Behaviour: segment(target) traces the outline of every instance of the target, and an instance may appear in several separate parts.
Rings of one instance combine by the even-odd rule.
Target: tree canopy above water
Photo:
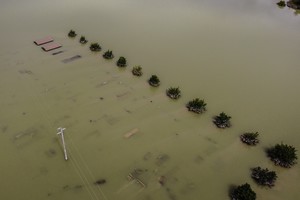
[[[297,159],[296,150],[293,146],[281,143],[282,144],[277,144],[274,146],[268,149],[267,148],[267,153],[270,158],[275,164],[276,165],[278,165],[282,167],[289,168],[295,164]]]
[[[222,112],[217,116],[215,116],[213,121],[215,125],[219,128],[226,128],[231,126],[230,120],[231,118],[231,116],[229,116],[223,112]]]
[[[253,191],[248,183],[244,183],[246,184],[240,185],[234,188],[231,192],[230,196],[232,200],[255,200],[256,198],[256,193]]]

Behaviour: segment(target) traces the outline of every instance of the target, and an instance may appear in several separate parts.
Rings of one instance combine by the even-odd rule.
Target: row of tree
[[[195,98],[187,103],[186,106],[188,110],[199,114],[205,112],[206,110],[206,103],[198,98]],[[214,123],[220,128],[230,127],[229,119],[232,117],[226,115],[225,113],[222,113],[214,118]],[[181,92],[178,86],[176,89],[175,87],[171,87],[166,90],[166,95],[172,99],[177,99],[181,96]],[[150,85],[154,87],[158,87],[160,84],[160,80],[157,75],[152,75],[148,80],[149,85]],[[142,68],[141,66],[134,66],[131,71],[133,75],[137,76],[141,76],[143,75]],[[121,56],[117,61],[116,64],[119,67],[126,67],[127,65],[127,61],[125,57]],[[91,43],[89,49],[94,52],[97,52],[102,50],[101,46],[97,43]],[[111,50],[107,50],[102,56],[106,59],[113,59],[114,55],[112,51]],[[78,35],[77,34],[74,30],[70,30],[68,34],[69,38],[74,38]],[[79,40],[80,44],[85,44],[89,41],[87,40],[86,40],[85,36],[81,36]]]
[[[273,161],[275,165],[278,165],[282,167],[289,168],[296,163],[297,157],[296,153],[296,149],[292,146],[285,144],[281,143],[274,146],[266,150],[267,156]],[[264,169],[258,166],[251,169],[251,176],[254,181],[258,184],[262,186],[273,187],[277,178],[277,175],[275,171],[271,171],[267,168]],[[234,200],[256,200],[256,194],[248,183],[240,185],[230,189],[230,197]],[[186,104],[187,110],[200,114],[206,111],[206,103],[198,98],[196,98]],[[240,135],[240,140],[244,143],[251,146],[256,146],[259,142],[259,138],[258,140],[259,132],[247,132]],[[219,128],[229,128],[231,125],[230,121],[231,117],[222,111],[219,115],[214,117],[213,120],[214,124]],[[177,99],[181,97],[181,92],[179,87],[171,87],[166,90],[166,94],[172,99]],[[156,75],[152,75],[148,81],[150,85],[157,87],[160,82]]]
[[[274,146],[266,150],[267,155],[274,164],[285,168],[289,168],[296,164],[297,156],[295,147],[285,144],[281,143]],[[271,171],[267,168],[264,169],[259,166],[251,169],[251,176],[256,183],[262,186],[274,187],[277,176],[276,171]],[[256,194],[248,183],[240,185],[230,189],[230,196],[232,200],[256,200]],[[200,114],[204,113],[206,110],[206,105],[207,105],[203,99],[196,98],[186,103],[187,110],[195,113]],[[223,112],[213,118],[213,122],[217,127],[222,129],[231,127],[230,116]],[[240,135],[240,140],[244,143],[251,146],[256,146],[259,142],[258,138],[259,134],[258,132],[247,132]],[[166,90],[166,95],[170,98],[175,100],[181,98],[181,90],[177,87],[171,87]],[[157,75],[152,75],[148,80],[149,85],[156,87],[160,86],[160,80]],[[131,71],[133,75],[138,76],[142,76],[143,74],[141,66],[134,66]],[[116,64],[119,67],[127,67],[127,62],[126,58],[121,56],[117,61]],[[96,52],[101,51],[101,46],[97,43],[90,43],[90,51]],[[106,59],[113,59],[114,57],[112,50],[107,50],[102,56]],[[81,36],[79,41],[82,45],[88,43],[84,36]],[[75,31],[71,30],[68,35],[68,36],[72,38],[77,37]]]
[[[290,0],[286,2],[287,1],[280,0],[280,1],[276,3],[279,7],[283,8],[283,7],[287,6],[296,10],[296,11],[300,9],[300,0]]]
[[[91,43],[89,49],[93,52],[98,52],[102,50],[102,48],[99,43],[95,42],[93,43]],[[126,67],[127,65],[127,61],[125,57],[121,56],[118,60],[116,64],[120,67]],[[114,57],[114,55],[112,51],[111,50],[107,50],[102,56],[106,59],[113,59]],[[70,30],[68,34],[68,35],[70,38],[74,38],[78,35],[77,34],[74,30]],[[89,41],[84,37],[86,36],[81,36],[79,40],[79,41],[81,44],[85,44]]]
[[[289,168],[296,164],[297,156],[295,147],[286,144],[280,143],[282,144],[277,144],[271,147],[266,149],[266,153],[270,160],[274,162],[274,164],[285,168]],[[271,171],[267,168],[264,169],[258,166],[251,169],[251,177],[258,185],[268,187],[273,187],[277,178],[278,178],[275,171]],[[256,200],[256,194],[248,183],[240,185],[234,187],[230,189],[230,196],[232,200]],[[240,135],[240,140],[244,143],[248,145],[253,146],[257,145],[259,142],[258,135],[259,137],[259,132],[247,132]]]
[[[296,163],[297,157],[296,153],[296,149],[292,146],[285,144],[280,143],[282,144],[277,144],[271,148],[267,149],[267,154],[270,159],[276,164],[274,165],[278,165],[282,167],[289,168]],[[267,168],[264,169],[258,166],[251,169],[251,177],[258,185],[266,187],[273,187],[275,184],[276,179],[278,178],[276,173],[275,171],[271,171]],[[234,187],[230,189],[230,194],[229,194],[232,200],[255,200],[256,198],[256,194],[248,183],[244,183],[246,184],[239,185]],[[258,134],[256,133],[252,133],[256,135]],[[253,146],[253,143],[249,144]]]
[[[295,147],[293,146],[281,143],[266,149],[266,154],[275,165],[280,166],[285,168],[289,168],[296,164],[297,156]],[[260,167],[255,167],[251,169],[251,177],[258,185],[268,187],[273,187],[277,178],[278,178],[275,171],[271,171],[267,168],[264,169]],[[230,196],[232,200],[256,200],[256,194],[248,183],[244,184],[240,185],[230,188]],[[258,132],[247,132],[240,135],[241,141],[247,145],[254,146],[259,143],[258,135],[259,136]],[[300,0],[291,0],[286,3],[286,2],[282,0],[276,3],[279,7],[283,7],[287,6],[295,9],[300,9]]]

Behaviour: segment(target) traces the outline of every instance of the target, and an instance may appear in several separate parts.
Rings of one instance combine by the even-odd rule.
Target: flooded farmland
[[[175,1],[100,0],[74,1],[0,0],[0,36],[0,150],[1,199],[53,199],[75,200],[79,199],[106,200],[118,199],[129,200],[229,199],[228,192],[230,186],[248,182],[257,195],[257,199],[272,200],[299,199],[300,164],[287,169],[275,166],[266,156],[265,149],[277,143],[288,143],[300,151],[300,142],[298,117],[300,110],[299,76],[300,16],[291,9],[278,7],[275,1],[247,0]],[[250,177],[250,169],[256,165],[276,171],[278,179],[272,189],[259,187]],[[63,47],[56,50],[46,52],[32,42],[49,35]],[[186,103],[195,98],[204,99],[207,104],[207,111],[200,115],[189,112],[185,107]],[[212,122],[212,118],[223,111],[231,116],[232,127],[220,131]],[[243,132],[259,132],[260,143],[255,147],[248,147],[240,141],[239,137]],[[57,133],[58,126],[66,128],[64,134],[69,159],[65,162],[61,141]],[[177,100],[170,100],[164,92],[170,87],[179,87],[183,95]],[[162,82],[158,88],[150,87],[147,81],[154,73]],[[128,62],[127,68],[118,68],[115,61],[123,55]],[[138,65],[143,68],[143,75],[139,77],[132,76],[131,68]],[[91,52],[88,45],[97,41],[102,47],[101,52]],[[101,55],[108,49],[114,51],[114,60],[105,60]],[[76,38],[70,38],[66,35],[72,29],[78,32]],[[87,37],[88,43],[83,45],[78,42],[80,35]]]

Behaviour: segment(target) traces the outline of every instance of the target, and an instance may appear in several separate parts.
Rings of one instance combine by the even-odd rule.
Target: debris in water
[[[134,180],[138,183],[143,187],[146,187],[146,184],[142,181],[141,181],[139,177],[144,171],[148,171],[146,170],[139,169],[135,169],[130,173],[129,173],[127,177],[129,181],[133,181]]]
[[[63,59],[62,62],[64,63],[68,63],[72,61],[76,60],[82,57],[81,55],[76,55],[74,56],[73,56],[69,58]]]
[[[143,187],[147,187],[146,186],[140,179],[135,177],[130,173],[129,172],[128,179],[131,180],[129,181],[134,180],[138,183]]]
[[[128,91],[120,94],[117,94],[116,97],[119,98],[123,97],[129,94],[131,92]]]
[[[164,185],[166,181],[166,177],[164,176],[160,176],[158,180],[159,183],[161,183],[159,184],[163,186]]]
[[[101,83],[100,86],[104,86],[104,85],[108,84],[108,81],[105,81]]]
[[[107,182],[106,179],[101,179],[97,180],[94,184],[97,185],[101,185],[106,183]]]
[[[129,138],[131,137],[139,131],[139,129],[137,128],[135,128],[133,129],[125,134],[124,133],[124,138],[128,139]]]
[[[73,186],[67,185],[63,186],[62,189],[67,191],[70,190],[78,190],[83,188],[83,185],[78,184],[78,185]]]
[[[83,188],[83,186],[81,185],[75,185],[74,188],[76,190]]]
[[[65,191],[66,190],[69,189],[69,185],[66,185],[62,187]]]
[[[55,52],[51,54],[54,55],[55,55],[65,52],[61,50],[62,51]]]
[[[25,136],[28,136],[33,137],[38,133],[37,129],[33,128],[28,128],[27,130],[23,131],[20,132],[15,135],[13,139],[16,140],[17,140]]]
[[[126,109],[124,109],[127,113],[131,114],[132,112],[130,110]]]

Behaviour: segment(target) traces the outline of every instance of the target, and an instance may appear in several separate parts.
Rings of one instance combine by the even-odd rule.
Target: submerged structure
[[[62,45],[56,42],[54,42],[54,39],[50,36],[45,37],[40,39],[35,40],[34,43],[38,46],[44,45],[41,47],[45,52],[60,48],[61,46],[62,48]]]
[[[49,51],[60,48],[61,46],[62,48],[62,45],[58,43],[54,42],[50,42],[52,43],[47,43],[46,45],[42,46],[42,49],[45,51]]]
[[[54,40],[52,37],[48,36],[43,38],[42,38],[34,41],[35,44],[39,46],[45,44],[55,41]]]

